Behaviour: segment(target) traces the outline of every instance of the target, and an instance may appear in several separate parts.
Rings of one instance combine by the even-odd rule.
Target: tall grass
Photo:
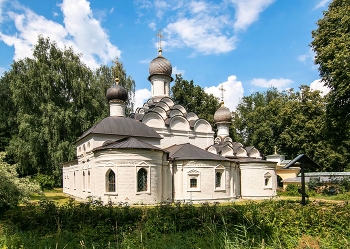
[[[350,248],[350,231],[348,227],[350,223],[350,206],[345,203],[336,204],[319,202],[313,202],[304,207],[294,201],[266,201],[259,203],[249,202],[244,205],[233,204],[225,206],[210,205],[206,202],[200,206],[178,203],[174,205],[160,204],[153,208],[145,207],[115,207],[109,204],[104,206],[99,202],[78,203],[71,201],[63,205],[58,205],[49,201],[43,201],[36,204],[20,207],[8,211],[0,218],[0,248],[120,248],[270,248]]]

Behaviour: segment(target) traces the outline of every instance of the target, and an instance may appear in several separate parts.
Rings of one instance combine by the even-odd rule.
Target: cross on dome
[[[224,91],[225,93],[226,89],[225,90],[222,84],[218,89],[219,89],[220,93],[221,102],[224,102]]]
[[[160,55],[161,55],[162,49],[162,44],[161,46],[162,38],[164,38],[163,34],[162,36],[162,31],[160,28],[158,32],[156,35],[158,38],[158,42],[159,48],[158,50]]]

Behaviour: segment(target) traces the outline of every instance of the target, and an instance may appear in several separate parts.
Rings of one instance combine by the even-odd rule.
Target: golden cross
[[[161,50],[161,46],[162,38],[164,38],[163,34],[162,36],[162,31],[160,28],[158,32],[156,35],[158,36],[159,40],[158,39],[159,47]]]
[[[220,94],[221,101],[223,102],[224,98],[224,91],[226,91],[223,86],[222,84],[219,88],[218,88],[221,93]]]

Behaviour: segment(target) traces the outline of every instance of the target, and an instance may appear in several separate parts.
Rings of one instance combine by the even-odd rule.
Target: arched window
[[[220,172],[216,172],[215,177],[215,186],[216,188],[221,187],[221,183],[222,173]]]
[[[214,181],[215,191],[224,191],[225,189],[225,184],[226,186],[225,179],[225,167],[223,165],[219,165],[215,167],[215,172],[214,176],[215,182]]]
[[[90,191],[90,169],[88,172],[88,188]]]
[[[110,170],[107,177],[109,178],[107,178],[108,182],[107,187],[107,192],[114,192],[116,191],[115,184],[115,173],[111,170]]]
[[[147,171],[143,168],[142,168],[138,171],[137,178],[137,191],[139,192],[143,191],[147,191]]]
[[[83,170],[83,189],[85,189],[85,172]]]

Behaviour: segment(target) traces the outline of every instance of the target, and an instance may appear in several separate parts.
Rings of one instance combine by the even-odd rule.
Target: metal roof
[[[105,118],[82,134],[77,141],[78,141],[90,134],[101,134],[116,135],[136,137],[141,137],[156,138],[161,139],[161,137],[153,128],[149,127],[143,123],[131,118],[112,116],[110,116]]]
[[[315,167],[322,168],[319,165],[307,156],[304,154],[302,154],[298,156],[292,160],[287,164],[284,167],[283,165],[283,169],[286,169],[293,166],[294,164],[298,162],[302,162],[302,160],[305,164],[309,164]]]
[[[171,159],[178,160],[209,160],[224,161],[228,161],[226,158],[212,153],[202,149],[189,143],[185,143],[187,144],[174,145],[169,147],[165,149],[169,152],[169,156]]]
[[[101,147],[95,148],[94,151],[108,149],[145,149],[163,151],[167,153],[169,153],[168,152],[157,147],[148,143],[137,139],[132,137],[128,137],[112,142],[104,143]]]

